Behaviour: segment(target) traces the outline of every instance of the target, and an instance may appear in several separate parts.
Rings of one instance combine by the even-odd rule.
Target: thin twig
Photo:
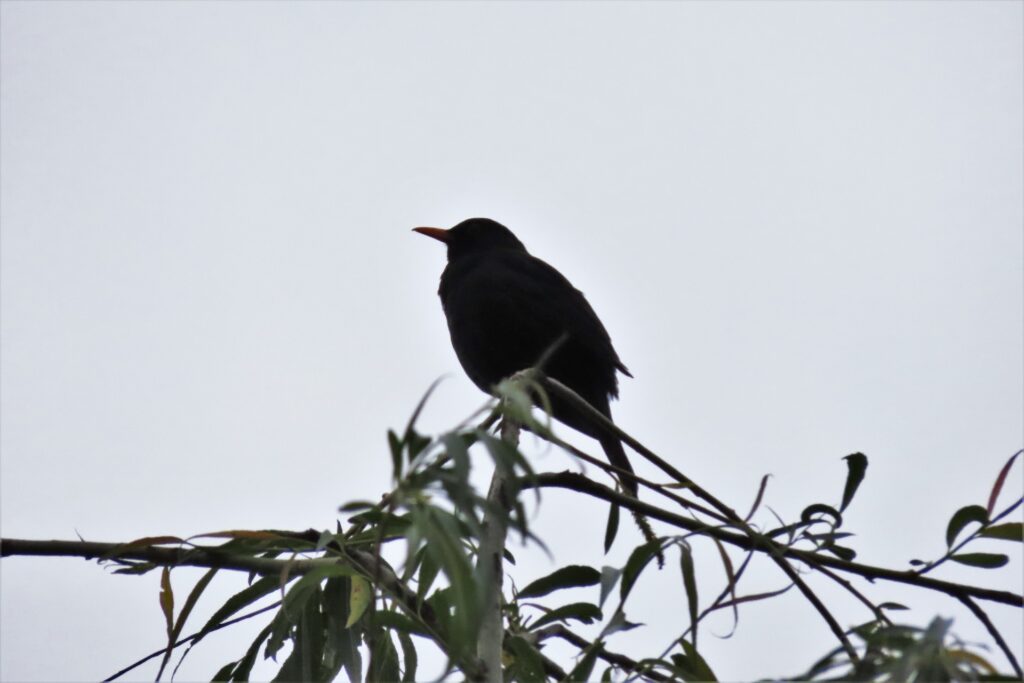
[[[988,616],[970,597],[964,596],[956,596],[982,623],[988,632],[993,638],[1009,662],[1015,673],[1019,678],[1024,679],[1024,671],[1000,633],[991,621]]]

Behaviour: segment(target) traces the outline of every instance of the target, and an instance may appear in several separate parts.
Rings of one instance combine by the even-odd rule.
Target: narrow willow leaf
[[[679,642],[684,653],[676,653],[671,656],[673,663],[683,672],[685,681],[717,681],[715,675],[704,659],[699,653],[694,645],[682,638]]]
[[[369,639],[370,661],[368,675],[368,681],[384,681],[391,682],[400,680],[398,656],[389,632],[385,630],[380,630]]]
[[[248,681],[251,670],[255,662],[259,649],[264,641],[268,638],[271,630],[270,624],[259,633],[251,644],[246,653],[233,669],[230,679],[232,681]]]
[[[1020,522],[1011,522],[988,527],[982,530],[979,535],[988,538],[1024,542],[1024,525]]]
[[[217,568],[210,568],[200,579],[189,594],[175,622],[173,631],[170,637],[170,643],[173,649],[173,644],[177,642],[185,624],[199,598],[214,576],[217,572]],[[162,663],[157,678],[159,679],[168,661],[171,651],[168,650]],[[184,659],[184,655],[175,667],[172,676],[172,680]]]
[[[761,503],[766,489],[766,486],[771,475],[766,473],[762,478],[754,501],[750,510],[744,519],[744,521],[749,521],[753,516],[755,514]]]
[[[1003,554],[985,553],[963,553],[952,555],[950,559],[959,563],[975,567],[992,569],[1001,567],[1007,564],[1009,560],[1008,556]]]
[[[215,683],[220,682],[226,682],[231,680],[232,673],[238,663],[236,660],[225,665],[215,673],[211,680]]]
[[[527,585],[518,595],[519,599],[540,597],[555,591],[568,588],[589,586],[598,584],[601,580],[601,574],[592,567],[580,565],[569,565],[558,570]]]
[[[878,605],[878,609],[895,610],[908,610],[909,608],[901,603],[891,602],[884,602]]]
[[[403,669],[402,678],[402,683],[416,683],[417,679],[416,677],[418,661],[417,651],[411,637],[408,633],[400,631],[396,633],[402,650]]]
[[[620,506],[614,503],[610,505],[604,539],[604,552],[607,554],[615,540],[618,531],[620,516]]]
[[[417,635],[427,638],[431,637],[430,633],[421,625],[400,612],[391,610],[379,610],[372,613],[372,625],[376,627],[382,627],[400,633],[405,633]]]
[[[963,530],[965,526],[973,522],[984,524],[988,521],[988,514],[985,508],[978,505],[968,505],[957,510],[950,519],[947,527],[946,536],[947,547],[952,547],[959,533]]]
[[[174,596],[172,587],[170,581],[170,568],[165,566],[162,571],[160,587],[159,600],[160,606],[165,619],[166,633],[168,640],[163,660],[156,680],[160,680],[159,679],[173,651],[174,643],[174,618],[173,614],[174,608]]]
[[[399,439],[395,431],[388,429],[387,436],[393,469],[393,478],[396,482],[401,479],[402,475],[403,460],[402,456],[404,447],[403,441]]]
[[[867,458],[863,453],[857,452],[844,457],[847,463],[848,471],[843,493],[842,500],[839,510],[844,512],[852,500],[857,490],[864,478],[868,464]]]
[[[698,623],[698,597],[694,565],[691,546],[683,541],[680,545],[680,568],[688,604],[692,639],[696,644]]]
[[[561,606],[547,612],[539,618],[530,626],[530,630],[536,630],[547,624],[557,621],[567,622],[572,619],[587,624],[602,619],[602,613],[599,607],[591,603],[579,602]]]
[[[652,558],[657,555],[661,548],[661,543],[658,539],[641,545],[635,548],[623,569],[622,582],[620,586],[620,599],[624,602],[640,574]]]
[[[828,544],[823,547],[823,550],[827,551],[848,562],[852,562],[856,558],[857,554],[855,550],[847,547],[834,544]]]
[[[993,513],[999,495],[1001,491],[1008,473],[1016,459],[1024,452],[1024,450],[1020,450],[1010,457],[1001,470],[991,490],[986,510],[989,516]]]
[[[577,681],[587,681],[591,680],[592,672],[603,644],[600,639],[588,647],[583,656],[565,680],[572,682]]]
[[[362,664],[359,646],[361,641],[359,629],[345,627],[349,614],[350,577],[337,577],[329,579],[325,582],[322,597],[326,626],[326,633],[324,662],[325,670],[324,680],[334,680],[343,666],[350,680],[358,682],[362,680]]]
[[[316,681],[322,679],[321,664],[324,657],[324,629],[323,616],[320,610],[321,592],[318,584],[312,591],[313,595],[302,605],[300,614],[295,621],[295,628],[292,636],[293,648],[273,680],[278,681]]]
[[[372,597],[372,591],[368,582],[362,576],[352,576],[351,583],[349,603],[349,614],[348,619],[345,625],[346,629],[351,628],[362,616],[370,604]]]

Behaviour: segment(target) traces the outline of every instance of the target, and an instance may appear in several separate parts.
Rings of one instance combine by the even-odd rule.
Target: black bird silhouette
[[[488,218],[471,218],[449,229],[420,227],[413,230],[447,244],[447,263],[440,280],[439,293],[455,353],[468,376],[483,392],[492,393],[492,386],[518,371],[531,368],[544,358],[543,370],[584,398],[588,403],[610,419],[609,400],[618,396],[617,371],[633,377],[615,352],[607,332],[582,293],[551,265],[529,254],[520,240],[506,227]],[[551,396],[553,416],[569,426],[598,439],[611,464],[632,474],[633,470],[619,439],[603,434],[585,421],[580,413],[565,402]],[[636,498],[637,481],[623,474],[623,487]]]

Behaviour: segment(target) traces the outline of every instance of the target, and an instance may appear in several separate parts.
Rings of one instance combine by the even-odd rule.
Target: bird
[[[421,226],[412,230],[446,244],[448,262],[442,273],[438,292],[456,355],[468,378],[485,393],[493,394],[494,385],[517,372],[534,367],[543,359],[543,371],[575,392],[611,421],[610,400],[618,397],[618,373],[633,377],[614,349],[609,334],[581,291],[551,265],[529,253],[523,243],[504,225],[488,218],[469,218],[448,229]],[[572,428],[598,440],[609,462],[619,470],[624,490],[637,498],[638,485],[620,439],[592,425],[579,410],[555,396],[549,397],[553,417]]]

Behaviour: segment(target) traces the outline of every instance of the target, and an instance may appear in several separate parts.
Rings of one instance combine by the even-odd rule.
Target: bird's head
[[[498,222],[485,218],[471,218],[460,223],[449,229],[426,227],[413,228],[415,231],[443,242],[447,245],[449,261],[468,254],[499,250],[508,250],[525,251],[524,245],[510,230]]]

